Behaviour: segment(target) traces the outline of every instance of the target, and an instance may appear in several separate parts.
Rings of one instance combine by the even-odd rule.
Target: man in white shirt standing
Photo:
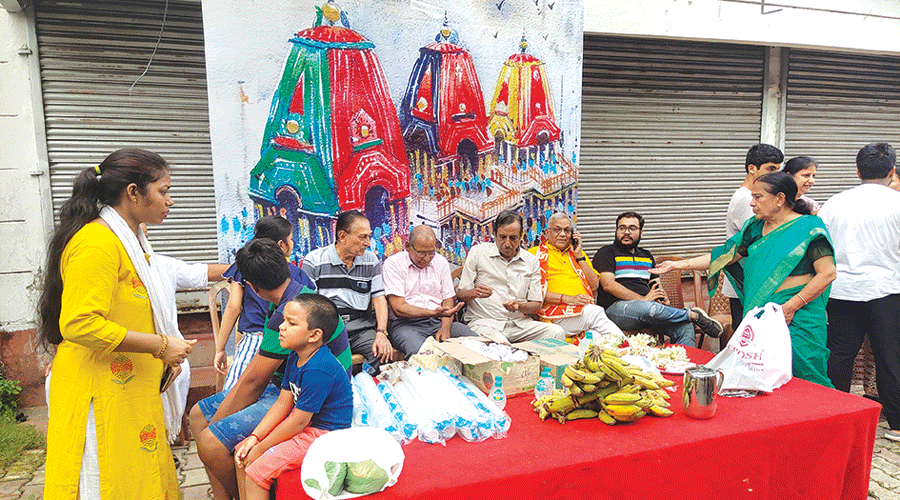
[[[754,215],[750,203],[752,197],[751,188],[756,178],[764,174],[778,171],[784,158],[783,154],[777,147],[760,142],[749,149],[745,159],[745,167],[746,175],[743,182],[733,195],[728,206],[726,225],[726,237],[729,238],[740,232],[745,222]],[[735,330],[743,318],[743,307],[730,281],[726,278],[723,284],[722,291],[725,296],[729,297],[732,321],[732,326]]]
[[[828,335],[827,346],[831,352],[828,364],[828,376],[837,389],[849,392],[854,361],[865,336],[869,337],[876,363],[876,382],[880,400],[890,428],[884,437],[900,442],[900,309],[900,194],[888,187],[895,173],[896,153],[888,143],[872,143],[862,148],[857,155],[857,171],[861,185],[834,195],[823,206],[819,213],[827,227],[834,243],[837,277],[833,283],[827,308],[828,318]]]

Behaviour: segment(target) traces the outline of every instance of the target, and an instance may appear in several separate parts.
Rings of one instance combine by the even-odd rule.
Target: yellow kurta
[[[148,333],[155,333],[149,296],[119,239],[106,227],[97,223],[89,223],[76,233],[64,249],[60,265],[63,285],[60,327],[63,338],[55,355],[49,393],[49,418],[44,499],[76,499],[89,405],[93,400],[96,425],[102,499],[176,500],[181,497],[171,451],[167,443],[162,404],[159,392],[163,363],[149,354],[113,351],[123,340],[127,330]]]

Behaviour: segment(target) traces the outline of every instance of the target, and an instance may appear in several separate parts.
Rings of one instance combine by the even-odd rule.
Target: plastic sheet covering
[[[401,405],[396,397],[392,386],[385,382],[377,383],[377,387],[388,406],[398,428],[403,434],[406,441],[412,441],[417,435],[417,425],[410,421],[405,410]]]
[[[390,433],[396,440],[402,444],[408,442],[404,435],[397,426],[391,413],[390,409],[379,391],[373,378],[364,371],[353,378],[358,382],[359,391],[368,408],[372,426],[380,428]]]

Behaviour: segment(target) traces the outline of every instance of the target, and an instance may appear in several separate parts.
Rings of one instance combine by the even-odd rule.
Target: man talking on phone
[[[541,244],[528,250],[539,259],[544,300],[538,314],[541,319],[561,326],[566,332],[567,336],[576,336],[587,330],[591,330],[599,335],[622,332],[605,314],[603,307],[594,304],[594,296],[599,286],[599,276],[583,252],[581,236],[574,228],[567,214],[557,212],[550,217],[544,232],[545,239]]]
[[[660,285],[657,277],[648,271],[657,265],[650,252],[638,246],[642,236],[644,220],[637,212],[624,212],[616,219],[615,242],[597,251],[592,260],[593,266],[600,274],[600,287],[598,291],[597,304],[605,308],[607,316],[618,326],[625,330],[636,330],[647,328],[670,337],[673,343],[695,347],[695,324],[704,334],[717,338],[723,331],[722,324],[709,317],[702,308],[681,309],[668,306],[668,296]]]

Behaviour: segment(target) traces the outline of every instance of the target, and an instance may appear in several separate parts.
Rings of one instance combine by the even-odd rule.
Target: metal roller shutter
[[[748,148],[760,140],[764,55],[763,47],[680,41],[652,40],[584,34],[584,47],[581,152],[578,192],[578,227],[584,236],[588,253],[613,241],[616,215],[627,210],[637,211],[646,218],[645,235],[641,244],[655,254],[696,255],[722,243],[725,238],[725,216],[731,195],[744,179],[744,159]]]
[[[785,158],[804,155],[813,157],[819,161],[815,185],[807,195],[822,203],[835,193],[859,184],[855,164],[856,155],[861,147],[872,142],[889,142],[896,148],[900,147],[900,57],[869,56],[797,50],[792,48],[789,58],[785,138]]]
[[[55,212],[70,195],[74,178],[82,169],[96,165],[111,151],[125,147],[139,147],[157,152],[170,163],[175,206],[164,224],[151,228],[151,239],[157,251],[190,261],[218,261],[216,221],[208,113],[203,30],[200,1],[149,1],[106,1],[97,2],[39,1],[35,7],[53,204]],[[165,11],[166,22],[160,43],[147,73],[129,90],[132,85],[144,71],[157,43]]]

